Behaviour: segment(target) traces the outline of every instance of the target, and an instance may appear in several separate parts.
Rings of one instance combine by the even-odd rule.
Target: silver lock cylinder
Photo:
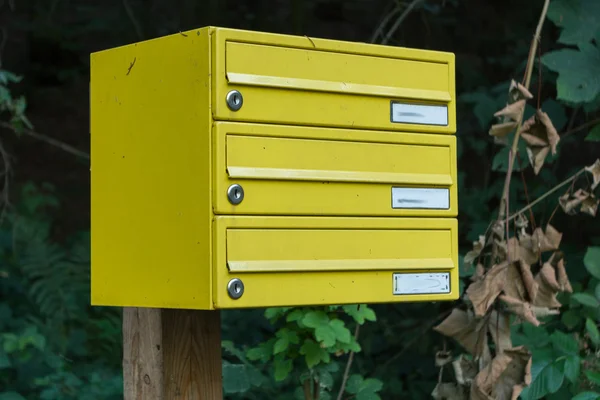
[[[226,100],[229,109],[233,111],[237,111],[242,107],[243,103],[243,98],[242,94],[238,91],[237,90],[233,90],[227,93]]]
[[[244,191],[241,185],[237,184],[233,184],[228,188],[227,195],[230,203],[234,205],[237,205],[241,203],[244,197]]]
[[[233,300],[238,299],[243,295],[244,291],[244,285],[242,281],[238,278],[234,278],[229,281],[227,286],[227,290],[229,295]]]

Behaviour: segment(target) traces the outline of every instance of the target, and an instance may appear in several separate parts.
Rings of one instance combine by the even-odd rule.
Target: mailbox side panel
[[[210,251],[211,245],[210,164],[210,29],[201,29],[91,54],[91,260],[91,300],[94,305],[202,309],[212,309]]]

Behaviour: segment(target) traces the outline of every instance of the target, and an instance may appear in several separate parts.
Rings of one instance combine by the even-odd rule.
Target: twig
[[[578,176],[585,172],[585,168],[583,168],[569,178],[562,182],[558,184],[538,198],[534,201],[510,216],[506,221],[510,221],[517,217],[520,214],[534,207],[534,206],[542,201],[550,195],[565,185],[569,183],[574,181]]]
[[[137,19],[129,2],[129,0],[122,0],[122,2],[128,17],[130,20],[134,28],[139,40],[143,40],[144,38],[143,32],[141,26],[141,25]]]
[[[370,39],[370,43],[375,43],[379,36],[382,35],[384,27],[388,24],[392,17],[394,17],[397,13],[401,11],[400,5],[396,4],[392,10],[392,11],[387,14],[382,20],[372,35]]]
[[[11,130],[17,133],[22,133],[56,147],[64,151],[85,159],[89,159],[90,158],[89,154],[83,151],[77,149],[67,144],[47,136],[28,129],[22,129],[17,131],[17,129],[9,123],[0,120],[0,126]]]
[[[0,207],[3,209],[0,213],[0,225],[2,224],[6,215],[6,211],[10,208],[9,189],[11,168],[10,157],[8,153],[5,149],[2,143],[0,141],[0,155],[2,159],[4,166],[4,170],[2,173],[4,181],[1,194],[1,200]]]
[[[383,39],[381,44],[386,45],[398,29],[402,23],[411,12],[412,10],[425,0],[413,0],[406,8],[402,14],[396,20],[386,35]]]
[[[348,358],[339,392],[337,398],[337,400],[341,400],[343,396],[347,382],[349,377],[351,366],[353,361],[354,353],[355,352],[351,351]],[[358,324],[357,323],[354,335],[354,340],[358,340],[359,333],[360,329],[360,325]]]
[[[589,127],[597,124],[600,123],[600,118],[597,118],[582,124],[563,133],[561,138],[563,138],[567,136],[585,129]]]
[[[528,89],[530,84],[533,68],[533,64],[535,61],[536,52],[542,29],[546,16],[550,0],[545,0],[544,4],[531,46],[527,66],[527,72],[524,83],[524,87]],[[518,144],[520,137],[524,111],[524,108],[519,117],[516,131],[511,148],[512,155],[518,153]],[[505,186],[511,182],[507,179],[501,198],[498,220],[503,220],[506,215],[506,203],[508,198],[507,195],[510,188]],[[508,176],[512,175],[514,164],[514,156],[509,163],[507,173]]]

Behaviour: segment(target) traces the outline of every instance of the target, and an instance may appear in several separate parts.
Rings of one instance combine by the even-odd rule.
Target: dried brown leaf
[[[477,281],[483,279],[483,277],[485,274],[485,270],[484,266],[480,263],[478,263],[475,269],[475,273],[471,276],[471,281]]]
[[[528,227],[529,223],[528,219],[521,213],[519,213],[516,218],[515,221],[515,226],[520,229],[523,229]]]
[[[503,289],[507,273],[507,263],[494,265],[484,276],[483,279],[477,281],[471,284],[466,290],[466,294],[472,303],[476,316],[480,317],[486,314],[488,310]]]
[[[513,262],[509,265],[507,273],[507,279],[504,288],[504,293],[513,298],[526,302],[532,302],[537,293],[538,287],[531,271],[531,267],[522,260]]]
[[[565,194],[559,198],[559,204],[563,210],[567,215],[575,215],[577,212],[576,208],[581,205],[581,204],[586,197],[581,197],[581,190],[579,190],[573,194],[569,193]]]
[[[595,189],[600,183],[600,159],[597,159],[594,164],[591,165],[585,168],[586,171],[591,173],[593,181],[592,186],[592,190],[596,190]]]
[[[494,310],[490,315],[489,324],[489,331],[491,335],[492,339],[496,345],[496,353],[499,353],[507,349],[512,348],[512,343],[510,335],[511,334],[510,327],[510,322],[509,315],[504,313],[498,312]]]
[[[487,367],[481,370],[476,377],[471,388],[471,400],[516,400],[524,388],[531,383],[531,354],[521,346],[516,348],[508,349],[502,353],[498,354]]]
[[[505,117],[513,121],[517,122],[523,112],[525,105],[525,99],[521,99],[511,104],[509,104],[504,108],[493,115],[496,117]]]
[[[549,260],[548,263],[552,265],[556,272],[557,281],[561,292],[565,292],[572,293],[573,291],[572,287],[569,280],[566,272],[564,256],[562,252],[555,252]]]
[[[589,214],[593,217],[597,216],[596,215],[600,200],[597,198],[592,194],[590,194],[586,199],[582,201],[580,211],[583,213]]]
[[[468,394],[466,391],[466,389],[454,383],[438,383],[431,394],[434,400],[468,400]]]
[[[521,260],[531,265],[536,263],[539,259],[540,253],[534,237],[526,233],[522,233],[519,238],[520,250]]]
[[[455,377],[458,383],[462,385],[470,385],[477,374],[478,370],[476,363],[473,361],[465,358],[464,355],[462,355],[452,363],[453,368],[455,373]]]
[[[513,99],[517,100],[520,99],[531,99],[534,97],[533,96],[527,88],[520,83],[515,82],[517,81],[512,80],[509,89],[509,93]]]
[[[549,146],[552,154],[556,154],[556,148],[560,139],[558,133],[553,125],[551,120],[547,114],[540,109],[539,108],[532,117],[523,123],[521,131],[521,137],[531,146],[537,147],[538,146]]]
[[[517,123],[515,122],[504,122],[506,123],[501,123],[492,125],[489,131],[489,135],[493,136],[497,138],[504,138],[510,133],[517,127]]]
[[[541,228],[536,228],[536,229],[531,236],[525,233],[520,236],[519,241],[521,248],[521,257],[527,264],[535,264],[538,260],[541,253],[558,249],[562,238],[562,233],[558,232],[553,226],[547,225],[545,233]]]
[[[527,321],[536,326],[538,326],[541,324],[537,318],[532,305],[528,302],[523,301],[506,295],[502,295],[498,298],[506,305],[510,312],[514,314],[524,320]]]
[[[450,352],[448,351],[437,351],[435,357],[435,364],[437,367],[441,367],[451,362],[452,360],[452,356]]]
[[[533,168],[536,175],[538,175],[542,168],[545,160],[549,152],[549,147],[527,147],[527,152],[529,161]]]
[[[479,321],[471,314],[465,311],[457,309],[453,309],[451,314],[447,318],[434,328],[434,330],[457,341],[460,345],[476,358],[481,358],[485,359],[489,358],[490,354],[487,342],[487,330],[483,321]]]
[[[544,307],[550,309],[561,307],[561,303],[558,302],[556,296],[561,289],[556,277],[556,272],[553,266],[549,263],[545,263],[536,276],[535,280],[539,287],[536,297],[532,304],[533,306],[540,307]]]
[[[473,249],[466,254],[464,258],[464,262],[468,264],[472,265],[479,256],[485,246],[485,236],[481,235],[480,234],[478,241],[473,242]]]

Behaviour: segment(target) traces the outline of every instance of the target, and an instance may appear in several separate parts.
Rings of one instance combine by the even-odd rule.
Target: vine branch
[[[392,37],[399,28],[408,15],[412,12],[413,9],[425,1],[423,0],[413,0],[406,8],[402,14],[398,17],[388,32],[384,37],[381,44],[386,45]]]
[[[79,150],[74,147],[55,139],[28,129],[24,129],[18,130],[8,122],[0,121],[0,126],[11,130],[16,133],[22,133],[51,145],[60,149],[64,151],[85,159],[90,159],[90,155],[83,151]]]
[[[533,65],[535,61],[538,44],[540,40],[541,33],[548,9],[550,0],[545,0],[538,24],[532,42],[526,68],[527,73],[524,82],[524,87],[529,89],[533,69]],[[498,220],[503,220],[508,213],[507,208],[508,194],[510,183],[509,177],[505,182],[505,186],[502,192]],[[523,121],[524,109],[520,114],[518,121],[517,128],[510,151],[512,155],[516,154],[518,150],[518,145]],[[507,176],[511,176],[513,171],[515,157],[510,157],[508,167]]]
[[[352,350],[349,355],[348,361],[347,361],[343,377],[339,392],[337,398],[337,400],[341,400],[343,396],[347,382],[349,377],[351,366],[353,361],[354,353]],[[357,323],[354,335],[354,340],[358,340],[359,333],[360,329],[360,325]]]

